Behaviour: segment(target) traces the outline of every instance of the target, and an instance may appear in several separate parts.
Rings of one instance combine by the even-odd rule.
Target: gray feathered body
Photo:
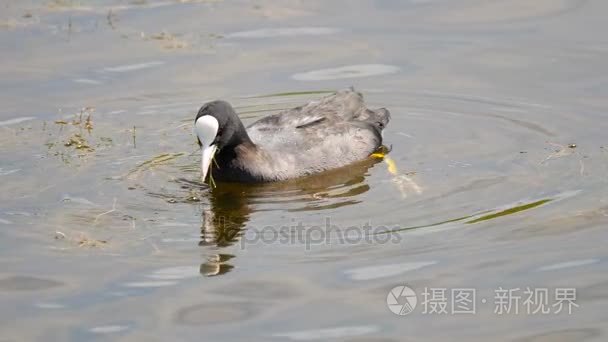
[[[253,144],[244,144],[235,148],[230,160],[223,158],[220,162],[220,169],[213,173],[216,178],[225,180],[258,182],[269,181],[277,181],[301,177],[344,166],[366,158],[382,145],[382,131],[391,118],[387,109],[370,110],[366,108],[362,95],[353,89],[346,89],[304,105],[262,118],[246,128],[247,133]]]

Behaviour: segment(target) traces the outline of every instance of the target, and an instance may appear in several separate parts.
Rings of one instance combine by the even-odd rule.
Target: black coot
[[[210,168],[214,179],[235,182],[268,182],[285,180],[309,175],[344,166],[368,157],[382,145],[382,131],[390,121],[390,112],[384,108],[373,110],[366,108],[362,95],[351,88],[339,91],[333,94],[298,107],[265,117],[245,128],[230,104],[224,101],[215,101],[205,104],[199,111],[195,120],[195,131],[202,149],[202,178],[204,182]]]

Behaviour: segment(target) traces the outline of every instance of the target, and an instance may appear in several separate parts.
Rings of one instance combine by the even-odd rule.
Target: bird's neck
[[[249,144],[254,145],[247,132],[246,129],[243,124],[238,118],[237,120],[237,129],[230,141],[229,145],[235,147],[242,144]]]
[[[219,180],[245,182],[258,182],[262,180],[259,176],[254,174],[250,168],[253,164],[250,162],[256,160],[255,158],[260,151],[256,145],[250,141],[236,145],[232,145],[222,148],[216,156],[217,172],[213,175]]]
[[[243,125],[239,122],[239,127],[232,137],[227,145],[221,148],[220,152],[219,150],[220,157],[224,162],[228,162],[238,157],[238,155],[243,153],[243,151],[253,151],[256,149],[256,145],[252,141],[246,131]]]

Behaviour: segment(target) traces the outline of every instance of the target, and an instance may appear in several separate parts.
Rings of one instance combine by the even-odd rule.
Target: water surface
[[[3,47],[0,85],[0,326],[5,340],[287,340],[394,341],[427,339],[512,340],[605,340],[606,287],[608,202],[607,77],[606,3],[599,0],[523,1],[380,1],[234,2],[168,1],[4,1],[0,17],[0,41]],[[384,135],[390,159],[371,158],[353,166],[293,182],[247,186],[222,183],[214,190],[198,183],[200,155],[190,124],[203,102],[218,98],[230,100],[246,123],[350,85],[363,92],[370,106],[390,108],[393,118]],[[396,316],[386,306],[387,293],[397,285],[410,285],[420,296],[425,288],[475,288],[478,298],[476,315],[423,314],[420,306],[408,316]],[[572,314],[513,314],[499,315],[494,312],[495,289],[576,288],[578,306]]]

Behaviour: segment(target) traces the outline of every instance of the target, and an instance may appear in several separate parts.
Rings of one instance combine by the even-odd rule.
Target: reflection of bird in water
[[[318,175],[282,182],[255,184],[224,183],[222,187],[208,188],[208,195],[210,207],[202,211],[201,238],[199,245],[206,246],[226,247],[237,243],[252,214],[261,210],[273,210],[275,205],[280,204],[277,209],[292,211],[313,211],[340,207],[358,203],[357,196],[368,191],[369,187],[365,180],[365,176],[369,168],[378,163],[380,159],[370,158],[346,167],[328,171]]]
[[[242,234],[242,230],[249,219],[250,210],[243,197],[237,192],[225,192],[213,191],[211,198],[211,209],[205,209],[202,214],[201,237],[200,245],[214,245],[220,247],[225,247],[233,244],[238,241],[238,237]]]
[[[224,274],[228,272],[235,267],[226,262],[234,257],[234,255],[228,254],[216,254],[208,258],[208,261],[200,265],[200,274],[204,276],[215,276]]]
[[[347,89],[292,109],[264,117],[246,128],[230,104],[223,101],[215,101],[205,104],[198,113],[195,120],[195,132],[202,149],[202,178],[204,182],[210,168],[215,179],[227,181],[253,183],[280,181],[306,176],[349,165],[367,158],[382,145],[382,132],[390,120],[390,113],[384,108],[371,110],[366,107],[361,94],[351,89]]]

